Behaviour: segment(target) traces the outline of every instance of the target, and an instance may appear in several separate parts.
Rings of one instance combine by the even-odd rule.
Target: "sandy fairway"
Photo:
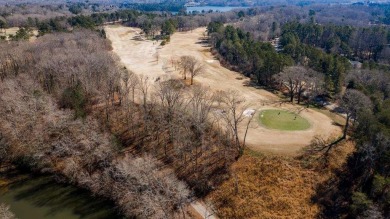
[[[106,31],[108,38],[112,41],[112,45],[115,53],[120,57],[122,63],[129,69],[133,70],[135,73],[147,76],[153,81],[166,80],[170,78],[180,78],[179,72],[175,70],[172,61],[183,55],[191,55],[203,61],[206,66],[206,72],[195,78],[195,82],[209,87],[213,90],[224,90],[233,89],[238,91],[246,100],[250,107],[258,112],[262,109],[271,108],[280,108],[300,113],[301,117],[307,118],[311,125],[310,129],[303,131],[284,131],[270,130],[260,126],[257,122],[259,116],[256,114],[250,127],[247,138],[247,145],[252,149],[257,151],[268,152],[279,154],[294,154],[304,146],[308,145],[313,137],[317,135],[328,137],[334,135],[338,135],[342,132],[339,127],[335,126],[330,118],[319,112],[299,106],[285,103],[281,104],[279,97],[265,90],[247,86],[245,86],[249,79],[236,72],[231,71],[221,66],[218,60],[215,59],[210,52],[210,48],[200,42],[206,28],[199,28],[191,32],[187,32],[175,33],[171,38],[171,42],[163,47],[159,46],[160,42],[156,43],[146,40],[136,40],[140,33],[140,29],[118,26],[107,26]],[[159,57],[157,63],[156,53]],[[240,131],[244,132],[244,126]]]

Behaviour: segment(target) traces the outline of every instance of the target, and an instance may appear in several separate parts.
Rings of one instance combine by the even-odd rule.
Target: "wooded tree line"
[[[321,24],[329,24],[357,26],[367,26],[369,22],[373,23],[384,22],[386,18],[388,6],[382,4],[378,5],[372,4],[368,6],[352,5],[319,5],[312,5],[296,6],[292,5],[284,6],[267,6],[247,9],[243,9],[239,12],[211,13],[204,14],[194,17],[195,20],[213,17],[220,17],[221,21],[225,20],[229,21],[232,17],[236,17],[236,21],[243,20],[239,27],[246,31],[250,29],[258,31],[251,31],[256,39],[260,34],[263,40],[269,40],[266,38],[275,36],[274,30],[270,29],[274,27],[273,23],[280,27],[286,22],[298,20],[300,22],[309,22],[314,15],[316,21]],[[14,5],[0,6],[0,20],[5,19],[10,27],[25,26],[37,19],[42,22],[59,17],[71,17],[75,15],[81,15],[88,16],[93,13],[98,14],[111,14],[112,17],[116,12],[125,11],[129,9],[144,11],[166,11],[168,15],[172,11],[179,11],[178,17],[187,14],[183,11],[180,12],[179,8],[182,2],[178,2],[167,4],[166,2],[158,4],[136,4],[120,3],[119,7],[126,10],[119,10],[109,7],[116,4],[108,4],[102,1],[77,2],[67,1],[60,2],[56,1],[42,4],[41,2]],[[171,7],[178,7],[177,10],[171,10]],[[314,14],[309,13],[314,11]]]
[[[44,20],[34,19],[30,17],[26,18],[26,22],[20,29],[29,31],[33,28],[38,29],[39,36],[43,36],[44,34],[58,32],[68,32],[73,29],[82,28],[95,30],[99,31],[102,36],[106,36],[104,30],[100,28],[103,24],[111,22],[122,22],[129,26],[141,28],[142,30],[148,38],[160,40],[165,40],[164,44],[169,41],[171,35],[176,31],[185,31],[192,30],[200,26],[205,26],[212,20],[221,20],[225,22],[236,19],[238,18],[234,13],[230,16],[224,15],[209,14],[206,16],[174,16],[166,14],[149,13],[145,12],[139,12],[135,10],[120,10],[110,13],[94,13],[90,15],[77,15],[66,17],[64,16],[56,17]],[[0,19],[0,30],[9,26],[6,20]],[[15,37],[14,40],[21,40],[29,37],[29,34],[24,34],[23,37]]]
[[[390,76],[386,72],[374,70],[356,70],[351,72],[347,75],[346,82],[347,90],[340,100],[340,106],[346,114],[347,118],[347,124],[345,129],[356,143],[356,150],[349,158],[346,165],[337,173],[335,178],[324,183],[318,189],[315,199],[324,206],[323,216],[334,218],[347,215],[353,218],[388,218],[390,214],[390,194],[388,188],[390,184],[388,177],[390,173],[390,98]]]
[[[16,2],[5,1],[7,2],[0,4],[0,18],[6,20],[10,27],[16,27],[25,26],[29,24],[28,17],[32,20],[39,19],[37,20],[43,21],[56,18],[57,17],[70,17],[74,15],[89,15],[92,13],[102,12],[109,13],[119,8],[111,8],[112,4],[102,1],[86,1],[82,2],[78,1],[23,1],[24,2],[18,1],[17,4],[12,4]]]
[[[332,94],[340,92],[346,72],[350,69],[350,64],[346,58],[336,55],[328,54],[314,47],[303,44],[289,34],[283,35],[281,42],[284,50],[280,53],[276,52],[275,48],[269,43],[265,43],[254,40],[249,32],[244,33],[241,29],[230,26],[223,27],[222,23],[213,22],[209,24],[207,29],[210,36],[210,43],[217,51],[224,61],[228,63],[232,68],[254,78],[257,84],[270,87],[275,87],[275,75],[283,71],[286,66],[290,66],[296,64],[312,69],[315,71],[323,73],[324,77],[318,74],[311,74],[324,79],[321,85],[322,92]],[[288,89],[295,93],[295,87],[298,82],[296,82],[293,89]],[[303,81],[297,79],[294,81]],[[317,87],[318,91],[321,88]]]
[[[90,15],[78,15],[67,17],[64,16],[52,18],[45,20],[27,18],[27,22],[26,26],[37,28],[39,33],[41,36],[47,33],[58,32],[66,32],[74,28],[98,29],[103,23],[108,22],[123,20],[131,22],[132,25],[137,25],[136,18],[142,14],[136,11],[130,10],[123,10],[110,13],[94,13]]]
[[[380,61],[378,60],[389,57],[383,57],[382,51],[390,42],[390,32],[388,28],[379,26],[359,28],[348,26],[324,25],[311,22],[306,23],[294,22],[290,22],[282,25],[282,37],[291,42],[293,36],[294,40],[298,40],[302,43],[312,46],[322,48],[328,53],[343,55],[351,59],[356,59],[360,61],[369,60]],[[283,42],[284,46],[289,43]]]
[[[295,37],[293,33],[286,33],[281,36],[280,42],[283,48],[282,53],[288,55],[294,59],[295,63],[312,68],[314,70],[320,72],[324,74],[324,82],[325,90],[330,94],[336,94],[340,92],[342,87],[345,76],[347,72],[351,67],[348,59],[339,55],[335,54],[330,54],[326,53],[320,49],[300,42],[300,40]]]
[[[146,4],[138,3],[134,3],[124,2],[119,5],[120,8],[126,8],[143,11],[156,12],[179,12],[183,10],[186,2],[187,1],[181,0],[177,1],[173,1],[175,2],[169,1],[162,1],[158,3],[150,3]]]
[[[27,18],[29,17],[34,20],[35,19],[44,20],[57,17],[64,16],[68,16],[72,14],[65,8],[57,4],[48,5],[28,4],[21,4],[19,5],[10,5],[6,6],[2,5],[0,7],[0,19],[6,20],[9,26],[13,27],[20,26],[25,26],[27,23]]]
[[[67,32],[73,29],[78,28],[96,29],[100,31],[102,35],[106,34],[99,27],[105,23],[119,21],[133,27],[140,27],[146,36],[155,39],[165,39],[169,42],[169,36],[176,31],[189,31],[201,26],[207,26],[208,23],[212,21],[227,22],[232,22],[236,21],[240,18],[237,12],[215,13],[211,13],[200,15],[188,15],[184,14],[175,16],[169,13],[157,13],[145,12],[128,9],[124,9],[111,12],[103,12],[87,14],[68,15],[64,15],[42,19],[35,17],[31,17],[25,16],[23,24],[19,25],[24,28],[37,28],[40,36],[41,36],[47,33],[60,32]],[[11,23],[8,23],[7,20],[0,17],[0,29],[15,26]]]
[[[207,29],[211,44],[223,59],[222,61],[229,65],[232,68],[248,76],[254,76],[258,85],[270,86],[272,82],[272,76],[282,71],[284,67],[293,64],[293,60],[288,56],[277,53],[271,44],[257,41],[252,38],[249,32],[244,32],[240,29],[229,25],[225,27],[219,22],[212,22],[208,25]]]
[[[373,24],[377,25],[381,25],[386,13],[386,4],[370,4],[369,6],[363,5],[340,5],[336,4],[332,5],[318,4],[310,4],[308,5],[300,6],[294,5],[274,6],[250,8],[245,10],[243,9],[244,14],[234,26],[238,27],[246,32],[250,32],[256,40],[267,41],[279,36],[281,33],[281,27],[285,24],[290,22],[309,23],[314,23],[325,26],[348,26],[356,29],[366,27]]]

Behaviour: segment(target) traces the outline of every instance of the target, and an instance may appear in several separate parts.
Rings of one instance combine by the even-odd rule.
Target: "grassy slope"
[[[315,107],[310,108],[316,111],[320,112],[327,116],[333,120],[334,124],[341,127],[345,125],[346,121],[345,122],[345,118],[338,114],[332,112],[327,109],[319,108]]]
[[[310,128],[310,124],[307,120],[300,116],[294,113],[289,112],[282,110],[265,110],[261,112],[260,111],[260,115],[259,119],[261,124],[266,127],[271,129],[275,129],[287,131],[291,131],[304,130]]]

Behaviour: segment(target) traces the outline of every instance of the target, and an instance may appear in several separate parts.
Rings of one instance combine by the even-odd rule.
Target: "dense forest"
[[[282,71],[285,66],[293,64],[293,59],[282,54],[278,54],[270,44],[256,41],[251,37],[250,33],[245,33],[239,29],[237,29],[232,26],[228,26],[224,27],[222,23],[218,22],[213,22],[209,24],[207,29],[210,36],[210,41],[213,46],[226,61],[227,63],[237,67],[234,69],[239,69],[248,76],[255,75],[258,84],[263,85],[271,84],[272,76]]]
[[[387,60],[386,54],[382,53],[389,43],[390,41],[390,32],[388,28],[379,26],[362,28],[356,28],[349,26],[320,25],[313,22],[307,23],[291,22],[282,26],[281,31],[282,43],[283,47],[289,44],[295,44],[298,42],[315,47],[323,48],[328,53],[343,55],[351,59],[356,59],[360,61],[369,60],[379,61],[380,60]]]

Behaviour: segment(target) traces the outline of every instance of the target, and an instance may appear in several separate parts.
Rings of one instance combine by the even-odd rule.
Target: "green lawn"
[[[259,117],[259,121],[261,125],[267,128],[271,129],[275,129],[287,131],[292,131],[305,130],[309,128],[310,128],[310,123],[305,119],[297,114],[282,110],[264,110],[260,112]]]

